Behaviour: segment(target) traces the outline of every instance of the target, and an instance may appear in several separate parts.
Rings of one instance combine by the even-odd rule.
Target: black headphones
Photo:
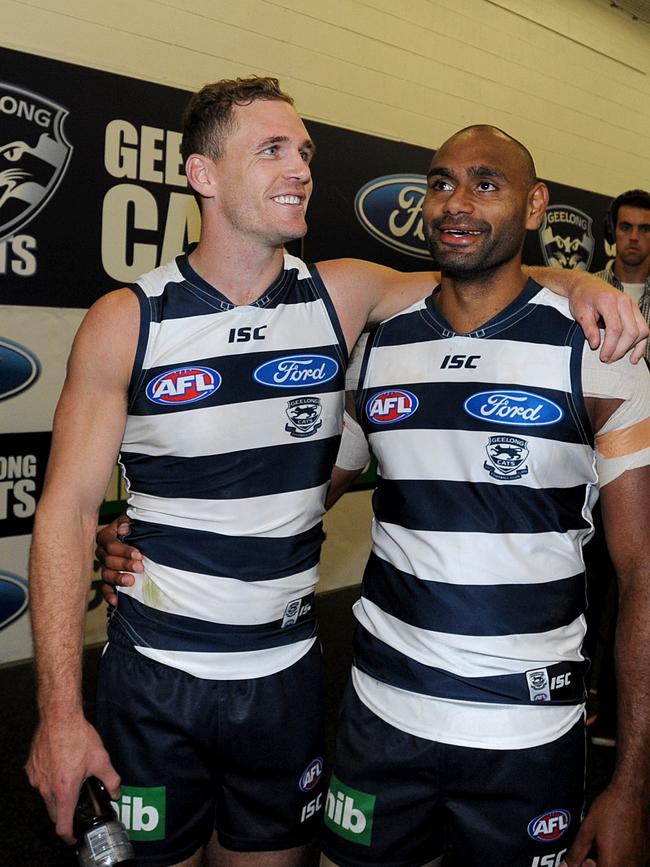
[[[638,189],[633,189],[625,192],[616,197],[611,203],[605,216],[604,225],[604,232],[605,240],[612,246],[615,242],[615,230],[618,211],[622,205],[627,204],[650,210],[650,193],[644,190]]]

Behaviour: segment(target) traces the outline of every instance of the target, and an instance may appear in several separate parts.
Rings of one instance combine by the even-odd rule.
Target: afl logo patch
[[[366,414],[368,419],[378,424],[389,424],[397,422],[409,417],[417,410],[419,403],[417,397],[411,392],[404,390],[386,390],[370,397],[366,405]]]
[[[300,777],[299,784],[301,791],[306,792],[313,790],[320,781],[323,771],[323,760],[321,757],[317,757],[309,764]]]
[[[339,363],[331,357],[319,355],[296,355],[274,359],[263,364],[254,371],[254,379],[261,384],[274,387],[285,388],[304,387],[310,385],[320,385],[327,382],[335,377],[339,369]]]
[[[214,393],[220,387],[222,379],[219,373],[211,368],[203,367],[179,367],[159,375],[146,386],[146,395],[153,402],[160,405],[172,405],[194,403],[202,400]]]
[[[528,833],[531,838],[540,842],[553,842],[560,838],[568,830],[571,820],[571,816],[569,812],[563,809],[555,809],[540,815],[531,821],[528,826]]]
[[[430,258],[423,229],[422,212],[422,205],[427,189],[427,180],[424,175],[410,174],[384,176],[373,179],[360,188],[356,195],[354,204],[355,214],[364,229],[382,243],[401,252],[420,258]]]
[[[26,348],[5,339],[0,338],[0,400],[16,395],[30,387],[36,380],[40,373],[40,366],[36,357]]]
[[[24,579],[10,573],[4,572],[0,572],[0,629],[4,628],[23,614],[27,608],[28,596],[27,581]]]
[[[555,424],[563,418],[563,410],[555,403],[539,395],[522,391],[495,390],[478,393],[470,397],[465,401],[464,406],[466,413],[478,419],[501,425],[513,425],[536,426]]]

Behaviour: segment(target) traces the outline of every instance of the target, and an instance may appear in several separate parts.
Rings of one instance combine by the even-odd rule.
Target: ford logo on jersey
[[[477,393],[468,398],[464,404],[464,408],[467,413],[475,418],[501,425],[519,425],[534,426],[554,424],[560,421],[564,414],[562,409],[555,403],[541,396],[523,391],[507,390],[494,390]]]
[[[315,788],[321,778],[323,770],[323,759],[319,757],[311,761],[300,777],[299,784],[300,789],[304,792],[308,792]]]
[[[162,405],[188,404],[202,400],[212,394],[220,387],[222,379],[219,373],[211,368],[203,367],[179,367],[159,375],[146,386],[146,395],[153,402]]]
[[[372,421],[378,424],[390,424],[407,418],[417,410],[419,403],[417,397],[409,391],[403,390],[387,390],[371,396],[366,405],[366,415]]]
[[[254,371],[254,379],[261,384],[274,387],[287,388],[304,387],[310,385],[321,385],[334,378],[339,370],[339,365],[337,361],[330,357],[319,355],[295,355],[274,359],[263,364]]]
[[[540,842],[553,842],[560,838],[566,831],[569,827],[571,820],[571,816],[569,812],[563,809],[554,809],[538,816],[529,823],[528,828],[528,833],[531,838]]]
[[[392,248],[419,258],[430,259],[423,228],[422,205],[427,189],[427,178],[423,175],[411,174],[385,176],[373,179],[360,188],[356,195],[354,205],[356,217],[364,228],[380,242]]]
[[[24,579],[10,573],[0,572],[0,629],[2,629],[18,618],[26,610],[28,598],[27,583]]]
[[[40,373],[40,366],[38,360],[29,350],[22,346],[0,337],[0,400],[16,395],[28,388],[35,382]]]

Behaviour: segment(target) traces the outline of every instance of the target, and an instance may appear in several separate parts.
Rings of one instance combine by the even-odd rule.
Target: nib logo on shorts
[[[121,785],[121,800],[112,803],[119,819],[124,825],[128,832],[130,839],[136,841],[152,841],[165,839],[166,801],[166,787],[134,787]]]
[[[371,846],[373,818],[376,796],[343,785],[333,774],[332,776],[326,802],[324,819],[326,827],[347,840],[367,846]]]

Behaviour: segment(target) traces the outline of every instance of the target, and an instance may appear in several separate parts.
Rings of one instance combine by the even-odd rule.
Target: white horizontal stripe
[[[139,277],[137,282],[145,292],[147,296],[154,297],[162,295],[168,282],[183,282],[184,278],[181,273],[174,259],[173,260]]]
[[[389,523],[380,524],[374,520],[372,530],[374,552],[400,570],[414,575],[423,580],[433,580],[451,584],[480,585],[509,584],[537,584],[567,578],[583,571],[581,541],[591,532],[586,530],[572,530],[565,533],[505,534],[411,530]],[[527,552],[522,560],[522,551]]]
[[[213,653],[178,651],[167,651],[135,645],[136,650],[149,658],[168,666],[184,671],[193,676],[210,680],[226,680],[251,679],[268,676],[283,670],[296,663],[306,654],[316,641],[316,637],[300,642],[259,651],[249,651],[225,653]]]
[[[433,668],[439,668],[462,677],[474,678],[521,673],[561,662],[582,661],[580,650],[586,629],[583,615],[569,625],[542,633],[479,636],[439,632],[410,625],[385,612],[370,600],[363,597],[352,607],[356,618],[372,635],[409,658]]]
[[[343,392],[330,392],[319,395],[322,408],[322,426],[312,435],[303,439],[292,437],[285,427],[290,421],[286,413],[289,397],[276,394],[282,389],[269,389],[276,393],[272,399],[203,408],[188,406],[187,412],[177,410],[164,415],[128,417],[122,446],[123,450],[150,455],[175,455],[187,457],[232,453],[236,450],[259,448],[261,442],[267,446],[288,445],[299,441],[308,442],[337,435],[342,432]]]
[[[483,382],[482,370],[489,371],[490,389],[498,388],[500,383],[511,384],[514,378],[520,384],[519,391],[537,387],[548,389],[550,383],[558,390],[571,391],[569,368],[571,347],[528,343],[524,354],[519,342],[498,339],[480,340],[464,336],[456,336],[448,339],[434,340],[427,344],[425,364],[422,343],[394,346],[384,346],[373,349],[365,381],[365,388],[386,387],[392,385],[438,382]],[[479,355],[475,369],[440,368],[446,355]],[[476,392],[488,389],[482,383]]]
[[[466,702],[435,698],[409,692],[381,682],[352,667],[352,681],[360,700],[374,713],[389,724],[401,730],[422,738],[467,747],[504,750],[530,748],[554,741],[570,730],[584,713],[583,706],[504,705]]]
[[[530,303],[553,308],[570,320],[574,319],[570,311],[568,298],[564,296],[560,295],[545,287],[541,287],[543,288],[531,299]]]
[[[440,480],[466,482],[488,482],[500,485],[516,485],[534,489],[573,486],[585,483],[589,477],[594,483],[597,479],[594,467],[594,453],[591,445],[566,443],[527,435],[523,436],[529,453],[523,464],[529,471],[514,482],[493,478],[484,466],[485,462],[491,467],[487,450],[491,431],[399,429],[386,427],[368,437],[372,450],[380,458],[382,478],[410,480]],[[522,438],[515,427],[504,428],[497,433]],[[538,471],[544,472],[541,478]]]
[[[308,353],[311,346],[319,347],[325,344],[338,344],[338,340],[328,320],[325,305],[320,299],[304,304],[282,304],[272,308],[262,308],[243,305],[221,313],[215,312],[183,318],[166,319],[161,323],[151,322],[148,345],[142,367],[188,364],[193,360],[277,351],[283,355]],[[229,342],[230,330],[243,327],[264,329],[260,334],[261,338],[240,342]],[[302,350],[291,353],[287,348],[295,345],[298,334]],[[340,363],[335,350],[329,354]]]
[[[267,538],[284,538],[306,531],[320,521],[324,513],[324,503],[329,482],[310,489],[278,493],[270,495],[235,499],[213,499],[165,498],[130,491],[129,500],[129,516],[139,520],[161,524],[234,536],[261,536]]]
[[[281,619],[289,602],[306,597],[312,593],[318,580],[318,566],[286,577],[263,581],[242,581],[227,577],[207,575],[163,566],[145,557],[144,564],[144,573],[135,574],[135,583],[132,587],[120,588],[119,593],[123,593],[154,609],[209,622],[231,625],[252,625],[269,623]]]

